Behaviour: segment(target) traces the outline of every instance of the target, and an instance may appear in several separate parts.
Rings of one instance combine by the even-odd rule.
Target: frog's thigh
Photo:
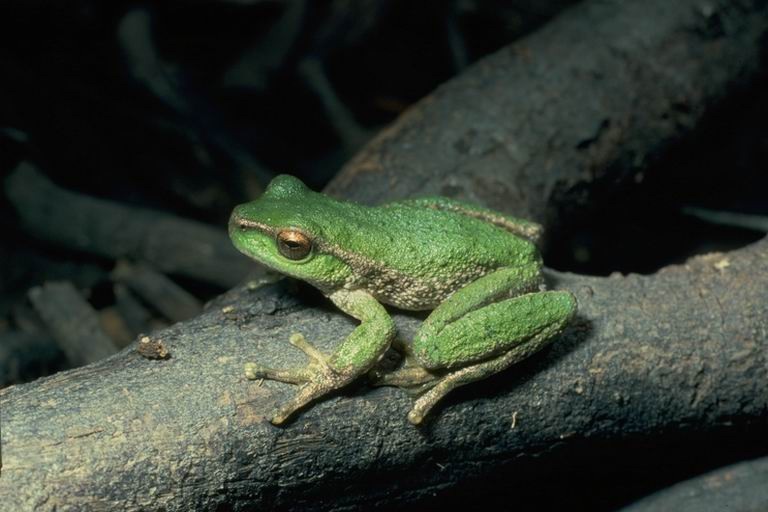
[[[503,354],[509,354],[504,359],[503,367],[509,366],[542,348],[555,334],[563,329],[576,311],[576,301],[572,294],[566,291],[548,291],[527,294],[487,305],[479,309],[470,311],[437,332],[419,331],[414,338],[413,347],[414,356],[428,370],[464,368],[470,364],[488,360]],[[493,369],[488,368],[492,374],[504,368]]]

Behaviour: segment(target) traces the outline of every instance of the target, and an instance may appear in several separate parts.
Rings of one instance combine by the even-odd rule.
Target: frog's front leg
[[[291,336],[291,343],[302,350],[310,357],[311,362],[303,368],[288,370],[280,370],[262,367],[253,363],[246,364],[246,377],[250,379],[259,379],[264,378],[302,385],[294,397],[280,407],[270,421],[277,425],[283,423],[296,411],[315,399],[348,384],[360,375],[370,370],[388,348],[395,334],[395,327],[391,318],[382,305],[368,293],[360,290],[354,291],[341,290],[328,296],[339,308],[361,321],[360,325],[346,338],[331,356],[324,355],[298,334]]]

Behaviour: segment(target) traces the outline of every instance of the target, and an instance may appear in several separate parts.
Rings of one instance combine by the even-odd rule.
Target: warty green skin
[[[315,285],[341,309],[362,322],[329,357],[320,353],[300,336],[292,337],[291,342],[310,356],[311,363],[303,369],[277,370],[250,363],[245,370],[248,378],[266,378],[301,384],[296,396],[277,411],[271,421],[279,425],[303,405],[369,372],[376,384],[426,389],[407,417],[413,423],[420,423],[428,410],[453,388],[498,372],[540,349],[569,322],[576,310],[576,300],[568,291],[541,291],[541,258],[533,242],[540,233],[539,225],[472,205],[440,197],[407,200],[374,207],[336,200],[312,191],[297,179],[283,174],[274,178],[261,198],[235,208],[230,221],[230,238],[240,251],[272,269]],[[373,368],[394,339],[395,326],[382,304],[413,310],[433,310],[405,352],[406,361],[402,369],[383,375]],[[311,252],[301,260],[292,260],[278,251],[277,235],[282,231],[299,232],[311,241]]]

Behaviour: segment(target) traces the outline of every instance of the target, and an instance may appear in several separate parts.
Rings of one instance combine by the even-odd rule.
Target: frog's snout
[[[236,206],[234,210],[232,210],[232,215],[229,216],[229,230],[231,231],[234,229],[246,229],[249,227],[249,223],[247,219],[242,215],[242,206]]]
[[[230,217],[228,226],[230,233],[237,231],[245,231],[254,227],[252,222],[251,222],[243,215],[242,210],[242,205],[236,207],[233,211]]]
[[[230,233],[240,229],[242,218],[238,212],[238,208],[235,208],[230,216],[228,224],[228,228]]]

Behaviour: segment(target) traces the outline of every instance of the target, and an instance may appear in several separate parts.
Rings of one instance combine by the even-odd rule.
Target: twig
[[[168,278],[145,265],[133,265],[124,261],[120,261],[111,275],[117,281],[125,284],[172,322],[177,322],[191,318],[202,312],[202,305],[195,297]]]
[[[51,282],[29,290],[29,297],[53,336],[73,366],[79,366],[95,362],[115,353],[117,349],[114,343],[102,330],[96,312],[70,282]]]

